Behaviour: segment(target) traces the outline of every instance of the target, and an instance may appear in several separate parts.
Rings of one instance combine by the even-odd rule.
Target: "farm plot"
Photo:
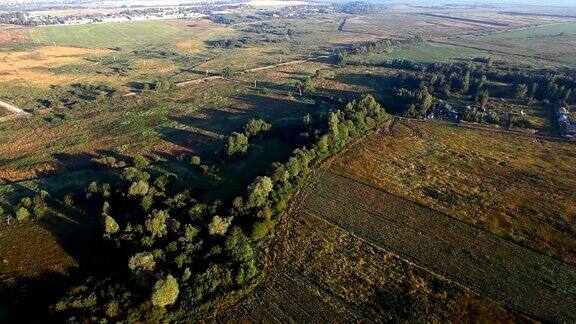
[[[576,171],[576,146],[570,143],[536,140],[529,137],[467,129],[445,124],[406,122],[395,123],[389,133],[373,134],[345,154],[338,156],[327,168],[332,172],[350,177],[404,198],[425,205],[528,247],[573,264],[576,260],[575,216],[576,179],[572,176]]]
[[[153,43],[160,44],[164,44],[183,39],[186,34],[186,26],[181,23],[166,21],[147,21],[145,22],[113,23],[101,24],[91,24],[71,26],[52,26],[35,28],[31,30],[31,37],[34,42],[53,45],[52,44],[64,46],[74,46],[92,48],[105,48],[144,45]]]
[[[268,262],[272,267],[265,281],[247,298],[231,309],[225,311],[219,321],[248,322],[252,323],[269,322],[343,323],[360,322],[366,319],[376,322],[491,322],[498,321],[523,322],[527,319],[495,303],[487,300],[462,287],[412,264],[325,221],[316,216],[302,210],[303,203],[296,201],[295,210],[284,216],[278,239],[270,252]]]
[[[359,321],[361,318],[349,313],[350,309],[343,305],[335,306],[326,301],[320,293],[313,291],[303,278],[294,279],[284,273],[269,274],[271,279],[248,298],[240,303],[232,311],[228,311],[217,321],[222,323],[239,322],[261,323],[271,321],[285,323],[303,322],[308,323],[331,323],[351,321]]]
[[[573,322],[576,318],[571,310],[576,308],[576,293],[573,288],[576,284],[576,268],[543,255],[457,220],[351,179],[328,172],[319,172],[307,185],[301,205],[305,209],[362,237],[432,270],[445,275],[483,295],[507,304],[518,310],[545,320]]]
[[[388,14],[378,14],[355,17],[347,20],[343,31],[348,33],[367,34],[376,35],[382,37],[404,37],[418,35],[425,37],[445,37],[458,35],[462,35],[468,33],[483,31],[487,32],[493,29],[486,27],[459,21],[451,21],[411,14],[401,13],[392,13]]]
[[[574,59],[573,55],[576,44],[576,23],[567,23],[565,24],[553,24],[531,28],[524,29],[481,36],[468,37],[455,40],[451,40],[450,44],[463,46],[468,48],[497,53],[501,55],[510,55],[527,59],[532,58],[551,62],[569,64],[574,64]]]

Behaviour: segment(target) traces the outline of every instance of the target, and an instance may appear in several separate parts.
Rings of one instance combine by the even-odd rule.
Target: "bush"
[[[66,194],[63,199],[63,203],[67,206],[69,207],[73,207],[74,203],[74,200],[72,195],[70,194]]]
[[[23,221],[29,219],[30,215],[29,211],[25,207],[21,207],[17,210],[16,215],[16,219],[19,221]]]
[[[190,160],[190,164],[195,166],[199,166],[201,163],[201,158],[198,156],[192,156]]]

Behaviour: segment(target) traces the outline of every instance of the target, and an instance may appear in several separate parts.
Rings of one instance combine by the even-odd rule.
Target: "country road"
[[[320,55],[310,58],[290,61],[276,64],[259,67],[238,71],[237,74],[251,73],[269,69],[290,65],[299,64],[314,61],[319,59],[323,59],[330,58],[330,55]],[[184,81],[176,84],[176,86],[180,87],[189,85],[196,84],[212,80],[223,79],[223,77],[218,75],[212,75],[212,76]]]

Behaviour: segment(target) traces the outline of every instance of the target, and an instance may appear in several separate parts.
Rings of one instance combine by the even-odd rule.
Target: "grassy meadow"
[[[93,48],[134,47],[151,44],[169,44],[190,36],[194,33],[187,31],[185,24],[180,22],[152,21],[140,21],[136,22],[95,24],[60,26],[48,26],[31,29],[31,41],[48,45],[54,44],[60,46],[65,46]]]

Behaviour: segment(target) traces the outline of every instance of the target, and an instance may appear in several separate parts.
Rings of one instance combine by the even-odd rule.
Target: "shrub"
[[[25,207],[21,207],[17,210],[16,215],[16,219],[19,221],[21,221],[29,219],[30,215],[29,211]]]
[[[64,196],[63,201],[64,204],[69,207],[73,207],[74,203],[73,196],[70,194],[68,194]]]

